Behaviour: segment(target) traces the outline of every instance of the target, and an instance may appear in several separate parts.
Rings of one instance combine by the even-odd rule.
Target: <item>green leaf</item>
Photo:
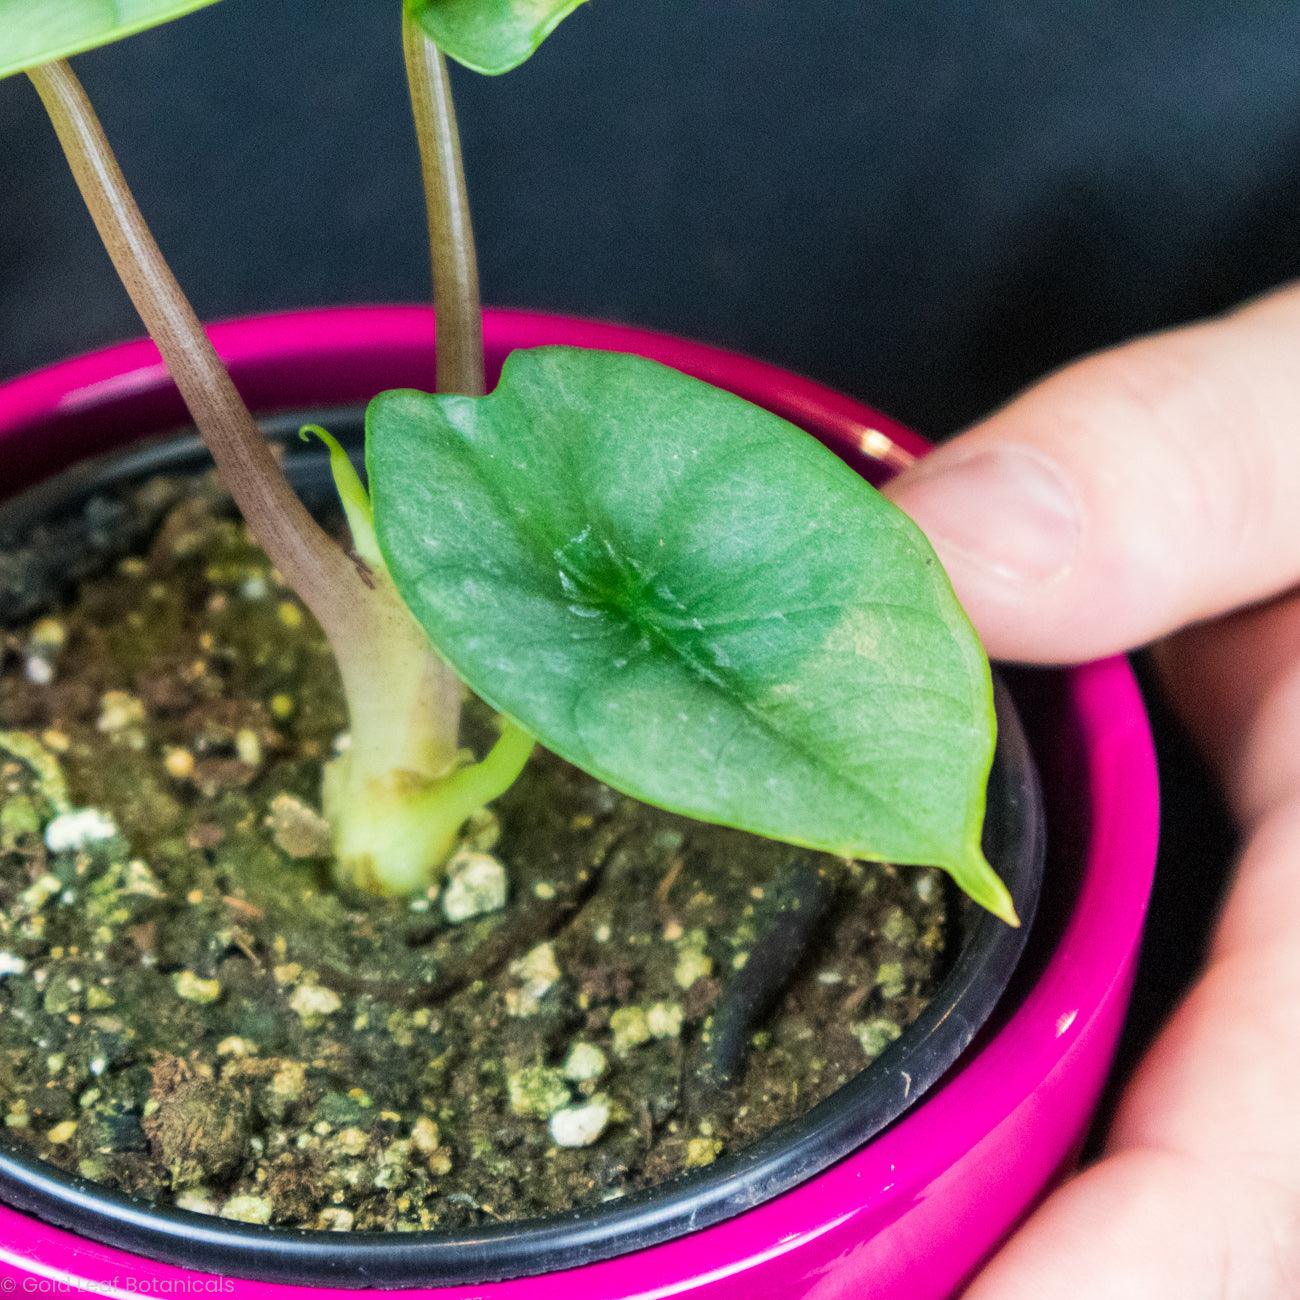
[[[437,648],[475,691],[553,751],[630,795],[696,818],[847,856],[945,867],[982,904],[1013,921],[1012,901],[979,849],[986,785],[996,734],[987,659],[928,542],[910,520],[808,434],[735,396],[642,358],[564,347],[512,353],[495,392],[481,399],[395,390],[375,398],[367,414],[367,456],[379,544],[399,590]]]
[[[216,0],[0,0],[0,77],[4,77],[114,41],[212,4]]]
[[[409,12],[416,17],[427,34],[444,53],[474,71],[491,75],[508,72],[530,58],[561,21],[585,0],[405,0]]]

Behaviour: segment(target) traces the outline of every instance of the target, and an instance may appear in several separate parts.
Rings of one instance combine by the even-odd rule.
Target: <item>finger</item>
[[[1124,1096],[1108,1137],[1108,1151],[1151,1149],[1180,1152],[1225,1174],[1251,1178],[1289,1192],[1300,1214],[1300,1118],[1296,1113],[1294,1086],[1300,1070],[1300,924],[1293,904],[1300,881],[1300,803],[1279,810],[1264,823],[1246,850],[1213,943],[1209,965],[1147,1053]]]
[[[1133,343],[1075,364],[1025,394],[981,425],[937,450],[890,486],[890,494],[929,534],[992,655],[1044,663],[1081,660],[1137,646],[1179,627],[1273,595],[1300,580],[1300,288],[1294,286],[1227,317]]]
[[[1300,794],[1300,649],[1300,595],[1291,595],[1189,630],[1157,648],[1155,656],[1172,702],[1221,776],[1235,814],[1248,826],[1285,800]]]
[[[965,1293],[964,1300],[1276,1300],[1300,1295],[1300,1217],[1289,1194],[1253,1180],[1240,1178],[1171,1152],[1135,1151],[1103,1161],[1051,1196]]]
[[[1278,807],[1259,824],[1246,850],[1212,949],[1210,966],[1157,1040],[1128,1089],[1108,1140],[1106,1157],[1051,1197],[974,1284],[969,1300],[1049,1300],[1077,1296],[1265,1300],[1300,1295],[1300,1128],[1292,1095],[1300,1067],[1300,925],[1293,902],[1300,882],[1300,798]]]

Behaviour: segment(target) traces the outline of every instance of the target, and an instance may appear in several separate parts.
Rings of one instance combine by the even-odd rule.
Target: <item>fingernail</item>
[[[1070,568],[1077,551],[1080,532],[1080,512],[1074,496],[1055,464],[1032,449],[1015,446],[953,454],[951,461],[938,452],[938,462],[931,470],[924,463],[890,495],[920,526],[941,553],[955,554],[1006,581],[1036,584],[1052,581]]]

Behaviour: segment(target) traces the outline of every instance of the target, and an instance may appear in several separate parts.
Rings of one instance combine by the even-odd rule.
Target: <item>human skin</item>
[[[1300,514],[1300,286],[1291,286],[1222,317],[1138,341],[1071,365],[937,451],[894,483],[890,494],[929,534],[993,657],[1039,663],[1077,661],[1151,644],[1171,699],[1221,778],[1244,842],[1205,968],[1148,1053],[1124,1097],[1100,1159],[1053,1194],[974,1281],[966,1300],[1266,1300],[1300,1297]]]

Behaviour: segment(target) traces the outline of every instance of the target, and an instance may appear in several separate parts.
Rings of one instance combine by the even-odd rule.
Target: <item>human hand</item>
[[[992,656],[1041,663],[1078,661],[1157,642],[1157,662],[1173,702],[1214,763],[1243,831],[1245,845],[1202,976],[1155,1043],[1125,1094],[1102,1158],[1052,1195],[973,1282],[966,1300],[1268,1300],[1300,1296],[1300,590],[1300,287],[1290,287],[1226,317],[1143,340],[1083,361],[1044,382],[898,479],[888,491],[930,535]]]

